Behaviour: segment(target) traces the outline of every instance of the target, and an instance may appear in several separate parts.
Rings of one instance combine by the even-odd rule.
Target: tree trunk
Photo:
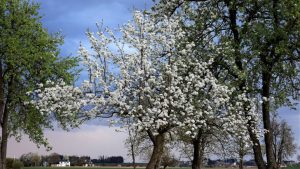
[[[200,153],[200,141],[199,139],[195,139],[193,142],[193,158],[192,165],[192,169],[200,169],[202,164],[202,162],[200,156],[201,156]]]
[[[243,169],[243,158],[240,157],[239,164],[239,169]]]
[[[245,153],[245,144],[244,146],[243,141],[240,141],[239,143],[240,147],[239,152],[239,169],[243,169],[243,161]]]
[[[5,114],[5,102],[4,85],[4,81],[2,67],[2,62],[0,62],[0,120],[1,128],[0,153],[0,169],[5,169],[6,167],[6,160],[7,142],[7,136],[8,138],[7,129],[8,116],[7,111]]]
[[[6,158],[7,148],[8,134],[8,130],[7,126],[8,122],[8,112],[6,111],[4,111],[3,116],[3,121],[1,127],[2,125],[2,130],[1,147],[1,152],[0,165],[0,169],[6,169]]]
[[[132,164],[134,169],[136,169],[135,156],[134,150],[134,146],[132,143],[131,147],[132,153],[131,151],[132,155],[131,153],[132,157]]]
[[[135,156],[134,146],[135,146],[132,134],[130,129],[128,129],[129,138],[131,151],[132,161],[132,163],[133,169],[136,169]]]
[[[262,91],[262,97],[267,99],[262,102],[263,123],[265,131],[264,134],[265,140],[264,138],[265,144],[266,153],[267,163],[267,168],[270,169],[274,169],[275,167],[275,161],[272,146],[273,141],[271,124],[270,115],[270,101],[269,103],[270,95],[270,89],[271,77],[270,70],[263,70],[262,75],[262,84],[263,82]]]
[[[199,130],[196,138],[194,139],[193,140],[193,154],[192,169],[201,169],[201,168],[203,164],[203,158],[205,146],[205,138],[204,140],[202,133],[201,135],[201,130]]]
[[[254,157],[256,164],[258,168],[259,169],[266,169],[266,166],[262,155],[261,146],[259,141],[256,135],[256,134],[253,133],[252,128],[251,126],[254,125],[250,122],[252,121],[250,119],[247,124],[248,124],[247,127],[250,137],[251,140],[253,144],[252,148],[254,153]]]
[[[149,162],[146,167],[146,169],[159,169],[160,167],[161,158],[164,150],[165,139],[165,135],[163,134],[159,134],[155,136],[154,135],[154,140],[152,140],[153,144],[153,149],[151,157]]]

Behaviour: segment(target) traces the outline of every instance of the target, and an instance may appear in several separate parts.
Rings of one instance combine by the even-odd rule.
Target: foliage
[[[153,8],[155,17],[164,17],[164,15],[179,15],[186,30],[189,33],[190,41],[195,43],[198,51],[212,53],[216,54],[213,73],[218,76],[218,80],[222,80],[226,84],[234,87],[242,93],[245,89],[247,98],[256,98],[259,102],[258,107],[262,115],[263,127],[265,131],[263,132],[267,159],[267,166],[264,161],[260,145],[260,141],[250,128],[258,123],[253,123],[251,117],[247,123],[248,129],[259,168],[274,168],[275,161],[272,155],[272,140],[270,120],[270,112],[275,110],[281,106],[287,106],[294,107],[293,100],[299,98],[299,87],[300,78],[299,65],[300,61],[299,54],[299,32],[300,24],[299,1],[271,1],[267,0],[259,1],[253,0],[241,1],[217,0],[207,1],[189,0],[191,1],[177,0],[170,0],[172,1],[160,0]],[[217,50],[209,50],[205,45],[211,43],[218,47]],[[248,109],[245,107],[245,117],[248,118]],[[269,106],[273,105],[273,110]]]
[[[92,161],[94,164],[97,163],[109,163],[120,164],[124,162],[124,158],[121,156],[111,156],[109,157],[101,156],[97,159],[93,159]]]
[[[45,89],[33,91],[33,95],[37,96],[36,100],[32,102],[43,114],[49,114],[60,111],[62,116],[72,117],[82,113],[84,120],[100,117],[111,117],[115,115],[122,119],[133,119],[131,125],[139,130],[147,133],[154,146],[151,162],[154,158],[157,163],[162,155],[166,132],[176,132],[175,128],[179,128],[185,131],[185,134],[193,138],[199,136],[199,130],[212,131],[221,130],[229,134],[238,134],[247,138],[245,120],[243,116],[244,106],[249,110],[249,116],[254,122],[257,121],[254,102],[243,93],[235,93],[234,89],[221,84],[212,72],[213,62],[216,55],[205,51],[201,54],[194,50],[195,44],[189,41],[188,34],[182,28],[178,16],[164,17],[158,19],[147,12],[136,11],[133,16],[133,20],[120,28],[121,38],[116,37],[110,29],[104,29],[98,24],[97,37],[91,32],[86,32],[93,51],[89,52],[85,47],[80,46],[79,53],[89,73],[89,79],[85,81],[79,89],[61,83]],[[219,50],[209,43],[206,48]]]
[[[7,169],[12,169],[13,167],[14,159],[12,158],[7,158],[6,161],[6,165]]]
[[[233,140],[243,147],[249,147],[247,140],[251,140],[258,168],[274,168],[274,157],[272,153],[272,131],[270,120],[271,104],[275,110],[282,105],[293,106],[292,99],[296,99],[299,95],[299,46],[299,7],[298,2],[284,1],[258,1],[249,0],[241,2],[224,0],[200,1],[173,0],[169,1],[161,0],[153,7],[154,11],[135,12],[131,21],[120,28],[121,37],[117,37],[109,28],[102,29],[102,25],[98,25],[97,35],[91,32],[86,32],[91,45],[92,52],[88,51],[84,46],[80,46],[79,53],[89,73],[89,78],[78,88],[67,86],[62,82],[58,84],[49,83],[51,87],[40,90],[36,90],[32,93],[37,99],[31,103],[42,112],[48,115],[54,112],[59,112],[59,117],[70,117],[75,126],[79,124],[78,115],[83,116],[82,120],[93,119],[99,117],[112,117],[116,114],[121,120],[132,119],[132,126],[147,133],[154,146],[150,163],[153,158],[158,165],[161,157],[154,154],[162,155],[166,133],[176,133],[176,127],[192,140],[202,139],[204,133],[210,136],[222,131],[226,135],[231,135]],[[267,163],[263,160],[260,137],[264,135]],[[261,128],[257,111],[261,111],[263,124]]]
[[[7,169],[20,169],[25,165],[19,160],[11,158],[7,158],[6,163],[6,165]]]
[[[80,156],[82,157],[76,156],[69,156],[68,159],[70,161],[70,165],[73,166],[82,166],[86,164],[89,164],[91,160],[89,156]]]
[[[50,165],[53,164],[58,164],[63,158],[63,156],[57,153],[52,153],[48,156],[47,161]]]
[[[41,157],[36,153],[30,153],[32,152],[26,154],[22,154],[22,156],[21,154],[20,161],[23,163],[25,167],[34,166],[39,166],[41,161]]]
[[[29,0],[12,1],[2,0],[0,6],[0,35],[1,39],[0,43],[1,49],[0,68],[1,66],[0,75],[1,75],[0,82],[0,102],[1,110],[5,110],[0,115],[2,131],[2,141],[6,141],[6,133],[10,137],[14,137],[19,141],[22,134],[27,134],[31,140],[38,145],[48,146],[48,141],[44,138],[43,131],[44,127],[53,129],[53,120],[56,116],[53,114],[49,115],[41,114],[36,108],[29,104],[23,104],[34,99],[26,93],[41,86],[37,84],[44,83],[48,80],[54,80],[62,79],[69,84],[73,82],[74,76],[77,72],[74,68],[77,64],[78,59],[74,58],[64,57],[65,58],[58,57],[59,53],[58,47],[63,42],[62,37],[57,33],[50,35],[41,23],[41,18],[38,13],[39,5]],[[62,119],[58,117],[57,120],[62,122]],[[3,159],[6,156],[2,155]],[[5,146],[0,148],[6,148]]]
[[[22,162],[18,160],[15,160],[12,165],[12,169],[20,169],[24,166]]]

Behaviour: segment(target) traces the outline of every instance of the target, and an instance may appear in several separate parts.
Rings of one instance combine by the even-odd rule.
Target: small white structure
[[[70,161],[60,161],[59,164],[56,165],[59,167],[65,167],[70,166]]]

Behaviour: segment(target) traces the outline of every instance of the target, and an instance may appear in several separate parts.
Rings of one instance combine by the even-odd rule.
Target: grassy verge
[[[300,164],[294,164],[296,165],[291,165],[283,169],[300,169]]]
[[[24,167],[21,169],[132,169],[132,167],[108,167],[102,166],[104,167]],[[190,169],[192,168],[186,167],[169,167],[166,169]],[[216,167],[218,168],[202,168],[205,169],[238,169],[236,168],[222,168]],[[139,168],[137,169],[144,169],[144,167],[139,167],[141,168],[137,167]],[[247,168],[250,169],[258,169],[255,167],[253,168]],[[300,168],[288,168],[291,169],[300,169]],[[246,167],[245,169],[247,169]]]

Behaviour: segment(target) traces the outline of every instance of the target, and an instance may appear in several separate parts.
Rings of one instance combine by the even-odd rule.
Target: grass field
[[[109,167],[104,166],[100,167],[24,167],[21,169],[132,169],[132,167]],[[283,168],[284,169],[300,169],[300,165],[298,164],[296,165],[295,165]],[[190,169],[192,168],[186,167],[167,167],[167,169]],[[223,168],[218,167],[214,168],[202,168],[205,169],[239,169],[237,168]],[[244,167],[244,169],[258,169],[255,167]],[[137,169],[144,169],[144,167],[137,167]]]
[[[104,166],[102,167],[103,166],[97,167],[83,167],[77,166],[79,167],[75,166],[77,167],[24,167],[21,169],[132,169],[132,167],[108,167]],[[169,167],[166,169],[190,169],[192,168],[186,167]],[[137,167],[137,169],[144,169],[144,167]],[[225,169],[223,168],[210,168],[213,169]]]
[[[21,169],[65,169],[63,168],[68,169],[132,169],[132,167],[24,167]],[[192,168],[186,167],[169,167],[166,169],[190,169]],[[221,168],[215,167],[217,168],[202,168],[205,169],[239,169],[237,168]],[[257,169],[256,167],[246,168],[245,166],[245,169]],[[143,167],[139,168],[139,167],[136,169],[144,169]]]

